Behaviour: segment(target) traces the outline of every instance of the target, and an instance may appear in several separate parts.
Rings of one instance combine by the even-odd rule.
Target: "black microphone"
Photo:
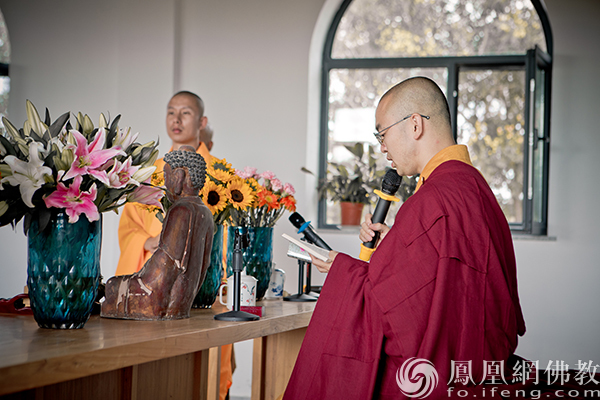
[[[382,191],[375,190],[374,192],[380,197],[378,201],[372,217],[372,223],[383,223],[390,208],[391,202],[400,200],[394,196],[398,190],[402,182],[402,177],[393,169],[389,169],[385,175],[382,184]],[[375,232],[375,235],[370,242],[364,242],[361,246],[361,250],[359,258],[364,261],[368,261],[373,253],[376,243],[379,237],[379,232]]]
[[[327,250],[332,250],[332,248],[321,238],[319,236],[313,229],[310,225],[310,221],[306,222],[304,218],[299,214],[299,213],[295,212],[290,215],[289,219],[292,224],[298,229],[298,233],[303,233],[306,240],[311,243],[317,246]]]

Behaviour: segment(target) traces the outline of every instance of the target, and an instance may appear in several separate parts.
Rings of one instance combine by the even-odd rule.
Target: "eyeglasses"
[[[389,126],[377,132],[373,133],[375,137],[380,144],[383,144],[384,136],[384,132],[388,130],[392,127],[398,124],[411,117],[414,114],[410,114],[405,117]],[[430,119],[430,116],[423,115],[421,114],[417,114],[424,118],[428,120]]]

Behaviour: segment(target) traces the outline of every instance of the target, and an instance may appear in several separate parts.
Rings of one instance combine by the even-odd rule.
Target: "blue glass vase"
[[[222,279],[224,274],[222,262],[223,256],[223,234],[224,230],[223,225],[217,225],[215,229],[214,234],[210,259],[210,265],[208,269],[203,283],[193,302],[193,308],[211,308],[216,299]]]
[[[82,328],[89,318],[97,293],[100,277],[100,259],[102,228],[102,219],[90,223],[83,213],[75,223],[69,223],[66,212],[54,212],[45,229],[41,232],[38,220],[33,218],[28,233],[28,274],[27,283],[31,306],[36,321],[41,328],[70,329]]]
[[[258,280],[257,285],[256,300],[260,300],[264,297],[269,285],[273,267],[272,265],[273,251],[273,227],[244,227],[248,234],[249,246],[243,249],[243,262],[246,269],[246,274],[252,276]],[[235,231],[239,227],[228,227],[227,250],[227,272],[228,276],[232,275],[233,255],[233,250]]]

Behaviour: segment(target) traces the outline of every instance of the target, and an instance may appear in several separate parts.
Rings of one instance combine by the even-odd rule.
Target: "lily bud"
[[[98,128],[103,128],[107,129],[108,127],[108,123],[103,113],[100,114],[99,124]]]
[[[155,149],[151,154],[149,158],[146,162],[142,164],[143,167],[150,166],[154,165],[158,157],[159,152],[158,149]]]
[[[26,100],[26,110],[28,119],[25,124],[29,123],[29,129],[25,129],[25,134],[29,136],[31,128],[34,132],[40,136],[42,136],[45,131],[47,127],[45,129],[36,108],[30,100]]]
[[[83,119],[83,130],[85,134],[89,134],[90,133],[94,130],[94,126],[93,123],[88,115],[86,114]]]
[[[156,169],[156,166],[153,166],[149,167],[141,168],[132,175],[132,179],[138,182],[144,182],[149,178],[150,178]]]
[[[5,127],[7,131],[13,138],[14,139],[20,138],[20,135],[18,131],[10,121],[4,117],[2,117],[2,120]]]
[[[151,141],[146,143],[141,146],[139,146],[133,151],[132,156],[135,157],[140,154],[143,149],[146,148],[150,148],[156,145],[154,141]]]

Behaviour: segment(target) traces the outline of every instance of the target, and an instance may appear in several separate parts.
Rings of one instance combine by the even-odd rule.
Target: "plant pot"
[[[201,287],[193,302],[193,308],[210,308],[215,301],[221,284],[222,278],[224,274],[222,261],[223,259],[223,235],[224,229],[223,225],[217,225],[214,234],[210,259],[210,265],[207,270],[205,278]]]
[[[37,219],[32,220],[28,233],[28,274],[27,283],[31,306],[36,321],[41,328],[70,329],[82,328],[89,318],[97,293],[100,277],[100,257],[102,228],[102,219],[90,223],[85,215],[81,215],[76,223],[69,223],[67,214],[61,211],[54,213],[45,229],[40,231]]]
[[[360,225],[361,221],[362,213],[364,207],[364,203],[340,202],[341,210],[341,226],[355,226]]]

